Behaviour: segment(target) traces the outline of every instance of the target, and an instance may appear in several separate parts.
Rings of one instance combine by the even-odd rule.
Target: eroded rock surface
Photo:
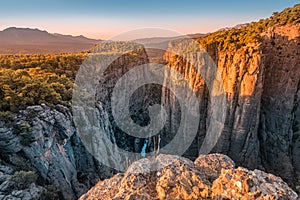
[[[229,155],[238,165],[252,169],[261,169],[280,176],[292,186],[300,185],[300,162],[299,158],[300,140],[300,109],[299,104],[300,92],[300,26],[299,22],[291,24],[272,27],[261,35],[261,41],[257,43],[248,43],[236,50],[218,50],[218,44],[213,41],[204,47],[215,62],[221,74],[227,99],[227,109],[225,113],[226,120],[220,137],[212,152],[216,152]],[[180,57],[168,53],[164,56],[169,62],[170,67],[181,73],[193,88],[200,102],[201,117],[197,136],[185,155],[193,160],[197,157],[205,136],[209,134],[208,125],[211,111],[210,92],[200,73],[194,70],[192,63],[200,65],[202,61],[197,54],[193,54],[189,57],[190,63]],[[180,110],[174,103],[175,96],[163,91],[162,102],[172,107],[172,111],[170,129],[175,129],[181,118],[175,113]],[[184,44],[173,47],[184,51]]]
[[[142,159],[133,163],[128,169],[125,174],[118,174],[110,179],[100,182],[87,193],[80,198],[81,200],[128,199],[192,199],[262,199],[297,199],[297,194],[280,178],[262,171],[258,170],[251,171],[242,167],[235,168],[234,162],[227,156],[220,154],[212,154],[199,157],[194,163],[188,159],[177,156],[167,155],[162,154],[157,157],[152,159]]]
[[[85,148],[76,134],[71,114],[67,108],[59,105],[55,109],[42,105],[40,106],[33,106],[26,109],[15,115],[11,122],[7,122],[1,121],[0,136],[0,149],[1,153],[0,168],[0,194],[4,199],[8,198],[12,195],[17,198],[24,199],[31,199],[27,196],[33,192],[30,191],[40,191],[38,192],[47,191],[39,186],[32,186],[28,185],[28,188],[22,188],[22,192],[12,192],[20,188],[16,185],[11,183],[9,179],[13,174],[19,171],[30,171],[38,176],[38,181],[41,186],[50,185],[55,189],[53,195],[57,195],[62,199],[75,199],[84,193],[91,187],[95,185],[101,176],[104,178],[111,176],[110,170],[97,162]],[[36,194],[30,197],[35,198]]]

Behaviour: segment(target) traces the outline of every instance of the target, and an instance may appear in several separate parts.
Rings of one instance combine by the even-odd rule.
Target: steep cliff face
[[[239,163],[243,163],[250,167],[258,166],[259,162],[258,153],[259,155],[259,145],[257,133],[258,131],[261,97],[263,84],[263,73],[264,67],[261,61],[261,52],[259,44],[249,44],[235,52],[229,51],[218,51],[216,43],[212,43],[205,48],[216,64],[222,77],[224,89],[227,100],[226,117],[222,133],[214,149],[217,152],[222,152],[229,155]],[[191,148],[186,153],[189,157],[193,158],[197,157],[200,148],[204,138],[209,133],[207,128],[209,121],[209,116],[211,112],[210,92],[202,78],[197,78],[190,73],[194,73],[192,69],[193,65],[179,57],[173,57],[170,55],[165,55],[168,61],[170,66],[177,71],[181,71],[184,77],[189,81],[198,97],[200,102],[201,118],[199,125],[198,135]],[[202,60],[195,56],[191,59],[191,63],[198,63],[201,65]],[[166,95],[161,97],[164,99],[170,98]]]
[[[100,177],[105,178],[111,175],[110,170],[97,162],[87,151],[76,134],[71,114],[67,108],[59,105],[54,109],[43,105],[30,107],[11,117],[11,120],[1,121],[0,137],[1,163],[1,169],[0,192],[0,197],[5,199],[9,198],[24,199],[39,199],[48,194],[56,195],[61,198],[68,199],[74,199],[82,194],[97,182]],[[51,192],[44,188],[27,185],[20,187],[21,181],[25,181],[31,177],[26,177],[18,179],[20,183],[15,183],[12,178],[18,171],[29,171],[35,173],[38,177],[37,182],[32,184],[47,185],[51,185]]]
[[[299,143],[298,139],[299,113],[298,103],[299,99],[299,37],[300,33],[298,24],[282,26],[276,26],[261,34],[261,42],[248,43],[235,50],[220,50],[216,42],[209,43],[205,48],[215,62],[223,81],[227,105],[224,125],[221,135],[212,151],[223,153],[230,156],[237,164],[253,169],[262,169],[280,176],[292,186],[298,185],[299,167],[298,151]],[[175,70],[164,74],[165,82],[175,76],[175,72],[179,72],[188,82],[198,99],[201,115],[197,135],[193,143],[184,155],[195,160],[199,154],[201,146],[205,137],[209,133],[208,124],[212,109],[210,92],[203,78],[194,68],[193,64],[204,62],[198,54],[191,54],[188,61],[179,56],[175,56],[168,51],[164,56],[169,66]],[[145,86],[136,91],[130,108],[134,111],[132,116],[140,126],[149,123],[148,112],[149,106],[154,103],[161,103],[168,113],[166,123],[160,134],[161,138],[160,144],[162,148],[172,140],[181,122],[181,107],[175,94],[169,88],[156,86]],[[151,152],[155,147],[155,143],[152,138],[145,143],[144,139],[130,137],[119,130],[112,117],[109,99],[116,81],[135,65],[146,63],[148,61],[143,59],[140,63],[135,63],[119,70],[118,67],[111,69],[112,74],[107,76],[100,84],[104,91],[98,92],[101,106],[100,112],[104,113],[108,111],[107,115],[110,122],[106,120],[102,121],[104,129],[110,130],[110,135],[113,135],[120,148],[139,153],[146,143],[146,152]],[[173,48],[184,51],[185,45],[173,47]],[[146,78],[148,74],[136,74]],[[122,66],[122,62],[114,66]],[[176,84],[180,84],[175,78]],[[184,141],[185,136],[181,136]]]
[[[221,135],[212,152],[220,152],[230,156],[237,163],[252,169],[259,168],[269,171],[281,176],[291,184],[296,184],[299,179],[299,88],[300,73],[299,40],[300,33],[299,24],[277,26],[270,28],[267,32],[263,33],[261,42],[247,44],[237,50],[219,50],[216,42],[209,43],[205,48],[214,60],[221,73],[227,100],[227,108],[225,124]],[[185,155],[193,159],[197,156],[205,136],[208,132],[207,127],[208,121],[208,117],[211,110],[208,90],[202,78],[198,79],[193,76],[193,66],[183,58],[167,53],[165,56],[172,68],[179,72],[189,81],[198,97],[203,116],[200,121],[198,134],[193,144]],[[162,95],[163,102],[172,102],[172,95]],[[195,55],[192,62],[202,62]],[[173,121],[179,120],[175,116]]]
[[[300,78],[300,24],[297,24],[280,27],[276,27],[269,30],[263,39],[262,50],[263,52],[262,56],[265,67],[263,92],[260,119],[259,135],[261,147],[261,152],[260,152],[262,163],[266,168],[277,174],[281,174],[285,178],[291,182],[297,182],[299,185],[299,174],[300,170],[299,149],[300,142],[299,137],[299,100]]]

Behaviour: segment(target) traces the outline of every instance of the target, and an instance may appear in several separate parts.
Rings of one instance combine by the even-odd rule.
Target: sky
[[[300,0],[232,0],[227,1],[223,0],[184,0],[180,1],[174,0],[109,0],[105,1],[101,0],[82,0],[78,1],[74,0],[0,0],[0,30],[10,27],[22,27],[37,28],[42,30],[46,30],[51,33],[58,33],[76,35],[83,35],[87,37],[98,39],[109,39],[114,36],[124,32],[142,28],[149,28],[153,27],[170,30],[174,32],[183,34],[196,33],[206,33],[215,31],[221,28],[228,27],[269,17],[272,13],[294,5],[300,2]]]

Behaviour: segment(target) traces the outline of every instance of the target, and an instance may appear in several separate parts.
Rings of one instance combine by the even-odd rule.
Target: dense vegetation
[[[14,182],[18,184],[18,188],[20,189],[24,189],[30,185],[30,184],[35,183],[36,183],[38,177],[36,173],[37,172],[31,171],[16,171],[9,179],[9,180]]]
[[[35,105],[43,103],[50,105],[61,104],[68,106],[70,105],[70,101],[72,97],[72,89],[77,70],[87,54],[85,52],[80,54],[71,54],[49,55],[0,55],[0,111],[10,111],[14,112],[31,105]]]
[[[80,66],[87,57],[89,52],[84,53],[48,55],[0,55],[0,117],[2,116],[7,117],[9,113],[18,111],[32,105],[39,105],[43,103],[52,106],[59,104],[67,106],[71,106],[72,92],[73,86],[76,74]],[[137,53],[143,48],[140,44],[128,42],[104,42],[95,47],[90,53],[94,55],[92,58],[101,58],[100,54],[123,54],[134,49],[138,51],[134,52]]]
[[[238,28],[233,28],[229,30],[224,30],[213,33],[198,39],[199,43],[204,47],[212,43],[217,43],[220,50],[236,50],[247,44],[259,42],[261,39],[261,33],[268,30],[268,28],[275,26],[281,26],[292,23],[299,23],[300,19],[300,4],[296,4],[293,8],[288,8],[281,12],[280,13],[276,12],[269,18],[260,20],[259,22],[253,22],[249,24],[246,24]]]

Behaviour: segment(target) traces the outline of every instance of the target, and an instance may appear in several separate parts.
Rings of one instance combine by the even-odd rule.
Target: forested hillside
[[[72,95],[73,82],[80,65],[87,55],[87,53],[81,53],[77,54],[69,54],[47,55],[1,55],[0,58],[0,112],[9,111],[14,112],[32,105],[37,105],[44,103],[51,106],[52,105],[60,104],[69,106]]]

